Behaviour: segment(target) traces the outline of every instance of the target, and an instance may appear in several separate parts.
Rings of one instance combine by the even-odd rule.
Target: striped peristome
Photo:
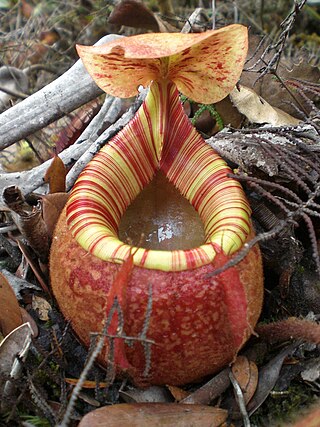
[[[80,175],[71,193],[67,207],[67,217],[68,225],[79,244],[90,253],[105,261],[121,262],[127,258],[129,253],[134,253],[134,264],[141,267],[166,271],[180,271],[195,268],[212,262],[217,252],[222,250],[225,254],[232,254],[244,244],[251,230],[250,209],[241,186],[237,181],[228,177],[230,169],[225,162],[202,138],[192,126],[183,110],[176,85],[168,80],[160,80],[152,83],[146,99],[131,122],[121,131],[97,154]],[[206,237],[205,244],[197,248],[186,250],[160,251],[133,247],[119,240],[118,235],[118,225],[123,214],[141,190],[151,181],[158,168],[164,173],[170,181],[194,207],[203,221]]]

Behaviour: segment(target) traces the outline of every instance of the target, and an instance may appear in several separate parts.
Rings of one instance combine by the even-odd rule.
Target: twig
[[[242,416],[243,422],[244,427],[249,427],[251,426],[245,403],[243,394],[240,386],[238,382],[234,376],[232,372],[229,373],[229,378],[233,386],[235,392],[236,400],[237,402]]]
[[[62,420],[58,427],[68,427],[76,401],[86,379],[88,374],[94,363],[98,355],[101,351],[104,345],[106,336],[106,332],[108,327],[111,320],[111,318],[109,315],[109,319],[107,319],[103,328],[103,333],[98,336],[96,344],[93,349],[90,355],[78,381],[72,392],[70,399],[65,412]]]
[[[208,19],[204,9],[200,8],[196,8],[189,18],[187,20],[181,31],[181,33],[188,33],[192,32],[193,28],[194,25],[199,21],[201,16],[205,18],[206,20]]]
[[[0,193],[2,194],[3,190],[14,182],[16,186],[18,186],[22,194],[26,195],[34,191],[39,191],[44,184],[44,177],[46,172],[52,161],[50,158],[49,160],[38,166],[30,170],[26,171],[10,173],[0,173]],[[91,150],[96,151],[94,147],[91,148],[92,142],[90,138],[84,141],[81,135],[76,142],[58,155],[67,167],[73,166],[75,162],[79,160],[83,154],[87,153],[87,158],[89,158]],[[115,123],[108,128],[99,138],[99,144],[107,143],[108,132],[111,136],[116,133],[133,117],[134,113],[133,106],[132,109],[124,115]],[[79,169],[72,170],[68,176],[68,182],[69,188],[73,181],[78,175],[80,170],[84,167],[87,161],[83,160],[77,166]],[[94,126],[90,123],[86,130],[90,135],[90,132],[95,132]],[[5,206],[2,199],[0,201],[0,208],[4,208]],[[136,103],[134,108],[137,108]]]
[[[85,69],[81,60],[78,60],[70,69],[57,79],[26,99],[6,111],[0,115],[0,149],[7,147],[14,143],[39,130],[70,112],[100,95],[102,91],[93,81]],[[115,39],[121,36],[113,35],[109,35],[102,38],[97,44],[102,44]]]
[[[16,98],[18,98],[25,99],[29,97],[29,95],[19,91],[18,90],[14,90],[0,85],[0,92],[2,92],[7,93],[7,94]]]
[[[215,0],[212,0],[212,29],[215,29],[216,23],[216,7]]]

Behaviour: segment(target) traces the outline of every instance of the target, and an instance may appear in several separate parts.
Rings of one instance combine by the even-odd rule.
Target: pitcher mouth
[[[175,85],[171,82],[163,83],[154,82],[151,87],[149,94],[134,119],[99,152],[81,174],[71,193],[67,207],[67,221],[72,233],[80,245],[86,250],[104,261],[123,262],[130,253],[134,253],[134,264],[140,267],[165,271],[181,271],[195,268],[211,263],[217,252],[221,251],[228,255],[233,253],[243,245],[251,229],[250,216],[251,211],[240,184],[227,176],[231,171],[224,161],[202,138],[192,126],[183,111]],[[132,246],[121,241],[118,236],[119,223],[126,209],[147,184],[151,181],[157,170],[163,172],[169,180],[191,204],[195,209],[203,222],[205,234],[205,243],[197,248],[185,250],[155,250]],[[160,89],[167,107],[167,113],[162,105],[157,105]],[[149,112],[151,103],[153,109],[152,118]],[[159,108],[158,114],[154,113]]]

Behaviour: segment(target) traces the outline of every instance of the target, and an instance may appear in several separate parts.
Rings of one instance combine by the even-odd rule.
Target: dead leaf
[[[25,259],[35,275],[42,289],[48,294],[50,294],[50,292],[46,282],[46,280],[43,276],[43,272],[40,270],[39,265],[37,262],[35,262],[34,258],[30,252],[29,248],[24,244],[20,241],[17,241],[18,245]]]
[[[230,385],[230,381],[229,376],[230,370],[229,368],[225,368],[208,382],[200,388],[182,400],[179,404],[208,404],[216,398],[220,396]]]
[[[39,332],[38,326],[32,316],[22,307],[20,307],[20,310],[23,324],[24,323],[29,323],[30,327],[31,328],[33,337],[35,338],[38,336]]]
[[[201,405],[185,405],[173,403],[139,403],[135,404],[118,404],[97,409],[87,414],[80,422],[79,427],[151,427],[184,427],[188,426],[197,427],[220,427],[226,421],[227,415],[227,411],[217,408]]]
[[[202,113],[196,120],[194,124],[195,126],[198,131],[203,133],[208,136],[211,136],[216,133],[219,129],[217,125],[216,126],[216,121],[215,119],[208,110],[206,110],[202,112]]]
[[[5,376],[9,376],[14,379],[18,379],[24,362],[27,356],[31,342],[32,332],[29,323],[26,323],[21,325],[12,331],[3,340],[0,345],[0,372]],[[0,377],[0,395],[9,398],[12,394],[14,390],[12,382],[9,380],[4,379]],[[1,410],[7,410],[6,400],[1,400]]]
[[[179,402],[186,398],[190,395],[190,392],[188,392],[179,387],[175,386],[172,386],[168,385],[167,387],[170,392],[174,398],[176,402]]]
[[[296,342],[286,347],[276,356],[259,371],[259,380],[256,392],[246,408],[250,416],[259,408],[266,399],[278,380],[281,368],[286,357],[289,355],[297,348],[300,343]]]
[[[296,317],[291,317],[285,320],[268,324],[260,325],[256,326],[256,331],[262,339],[264,339],[272,343],[277,342],[283,342],[292,339],[301,339],[305,341],[317,344],[320,344],[320,325],[315,322],[303,319],[295,318]]]
[[[308,115],[312,108],[312,101],[319,99],[319,87],[315,87],[319,83],[320,71],[319,67],[312,65],[306,57],[301,57],[294,62],[282,56],[277,69],[277,73],[281,79],[294,96],[294,98],[275,75],[271,73],[265,74],[261,79],[261,73],[255,71],[265,67],[274,55],[274,51],[270,51],[267,55],[264,55],[263,62],[261,60],[262,55],[267,46],[268,40],[261,44],[261,37],[249,33],[249,43],[248,60],[245,67],[251,71],[244,71],[241,76],[240,83],[245,86],[254,89],[256,93],[273,106],[279,108],[289,114],[293,115],[297,115],[297,108],[301,110],[301,105]]]
[[[131,387],[129,389],[119,392],[119,394],[126,403],[164,403],[172,401],[172,397],[168,391],[165,387],[157,386],[153,386],[143,389],[139,388]]]
[[[42,217],[42,208],[40,202],[35,206],[28,204],[25,199],[19,188],[15,186],[9,186],[4,189],[3,194],[3,199],[5,203],[11,211],[12,216],[19,230],[30,246],[43,264],[47,263],[49,252],[49,244],[48,233]]]
[[[275,107],[273,107],[252,89],[240,85],[239,87],[235,87],[230,94],[230,98],[233,104],[239,111],[241,113],[246,116],[248,120],[252,123],[264,124],[265,123],[273,126],[296,125],[300,123],[300,121],[281,110]]]
[[[161,13],[161,17],[148,9],[142,2],[134,0],[121,0],[114,8],[108,20],[108,24],[129,26],[130,27],[140,29],[149,30],[153,32],[175,32],[180,31],[165,20],[165,17],[169,17],[170,14],[166,13]]]
[[[108,383],[104,382],[100,382],[98,383],[95,381],[86,380],[82,385],[82,388],[87,389],[95,389],[96,387],[100,388],[104,388],[108,386]],[[72,378],[65,378],[65,382],[68,384],[75,386],[76,386],[79,380],[80,379]]]
[[[96,99],[87,103],[66,116],[64,119],[65,123],[60,131],[58,131],[59,127],[56,122],[52,126],[56,125],[58,133],[52,138],[54,142],[55,146],[55,153],[58,154],[71,145],[78,139],[84,130],[89,124],[93,118],[99,111],[101,107],[101,101]],[[60,191],[65,191],[65,189],[61,187]],[[49,191],[52,193],[54,191]]]
[[[4,275],[0,271],[0,329],[4,337],[12,331],[23,323],[19,304],[15,294],[8,281]]]
[[[232,372],[235,378],[239,384],[241,388],[243,394],[245,405],[249,402],[253,396],[256,390],[258,382],[258,370],[257,366],[254,362],[249,360],[244,356],[238,356],[232,367]]]
[[[305,365],[303,371],[301,372],[301,376],[304,381],[313,382],[315,382],[320,379],[320,357],[316,357],[318,358],[311,359],[305,363]]]
[[[3,269],[1,272],[9,282],[11,287],[14,291],[15,295],[17,296],[18,300],[22,300],[22,292],[25,291],[34,290],[32,291],[37,291],[41,290],[41,288],[35,284],[31,283],[26,280],[19,277],[16,276],[18,275],[13,274],[8,271]]]
[[[54,158],[47,170],[44,178],[49,184],[50,193],[56,193],[65,192],[66,188],[65,180],[66,178],[66,169],[64,164],[58,156],[54,156]]]
[[[243,121],[243,116],[238,110],[232,103],[230,97],[228,96],[214,105],[221,118],[223,122],[226,127],[228,125],[234,128],[240,128],[240,126]]]
[[[54,230],[58,219],[68,199],[68,194],[64,192],[48,194],[42,197],[42,214],[47,230],[48,235],[51,241],[53,234]]]
[[[44,321],[48,321],[49,320],[49,316],[48,314],[51,309],[52,311],[52,308],[48,301],[41,297],[34,295],[33,294],[32,303],[32,308],[36,311],[38,316],[40,320]]]
[[[108,19],[108,23],[119,25],[123,25],[128,26],[135,28],[142,28],[150,30],[153,32],[159,32],[159,26],[154,14],[142,3],[135,0],[123,0],[116,4],[113,10]]]
[[[34,11],[34,6],[29,3],[25,0],[21,0],[21,9],[23,16],[27,19],[29,19],[32,15]]]

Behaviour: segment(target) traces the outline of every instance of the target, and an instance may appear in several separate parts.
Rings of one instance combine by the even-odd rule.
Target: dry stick
[[[244,427],[249,427],[251,426],[249,418],[247,411],[242,390],[238,382],[234,376],[232,372],[230,372],[229,375],[230,380],[233,386],[236,397],[237,402],[242,416],[243,422]]]
[[[212,28],[214,31],[216,24],[216,7],[215,0],[212,0]]]
[[[100,95],[102,91],[94,82],[85,69],[81,60],[78,60],[70,69],[57,79],[26,99],[6,111],[0,115],[0,149],[5,148],[39,130]],[[114,40],[121,36],[113,35],[108,35],[99,40],[98,45]]]
[[[98,336],[98,340],[91,353],[88,360],[74,389],[73,390],[67,407],[61,423],[60,422],[59,427],[66,427],[69,425],[76,401],[86,379],[88,374],[94,363],[98,355],[101,351],[104,345],[106,337],[106,332],[109,325],[111,321],[111,317],[109,316],[105,323],[102,334]]]
[[[39,190],[42,185],[44,185],[44,179],[45,173],[52,161],[50,158],[48,161],[30,170],[26,171],[11,173],[0,173],[0,194],[2,195],[4,189],[14,183],[20,190],[23,195],[25,195],[35,190]],[[66,166],[72,165],[85,153],[90,153],[92,150],[92,140],[83,141],[82,135],[76,142],[76,143],[64,150],[59,156]],[[106,143],[107,135],[108,133],[112,135],[116,133],[133,117],[134,113],[131,109],[115,123],[108,128],[103,134],[105,136],[104,141]],[[90,124],[86,130],[94,132],[94,126]],[[0,208],[4,208],[6,206],[1,198],[0,203]],[[73,178],[72,173],[68,178],[68,183],[72,182]],[[102,146],[102,134],[99,138],[100,143]],[[104,118],[100,116],[101,121]]]
[[[2,92],[7,93],[7,94],[16,98],[26,99],[29,95],[26,94],[20,91],[7,88],[8,87],[2,86],[0,84],[0,92]]]
[[[201,16],[205,17],[207,20],[207,16],[203,8],[196,8],[194,11],[187,20],[181,31],[181,33],[188,33],[192,32],[193,28],[193,27],[199,19],[200,21]]]

